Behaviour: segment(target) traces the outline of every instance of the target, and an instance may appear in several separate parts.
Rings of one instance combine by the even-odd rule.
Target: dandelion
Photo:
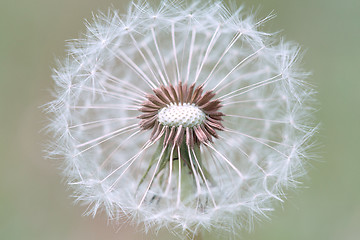
[[[181,235],[195,236],[202,231],[223,231],[232,233],[244,228],[251,229],[254,219],[267,215],[272,210],[275,202],[282,202],[285,197],[284,190],[296,186],[299,178],[305,173],[304,167],[311,144],[309,140],[315,131],[311,118],[312,109],[310,105],[314,91],[305,81],[308,73],[302,71],[297,63],[300,57],[299,48],[296,44],[276,39],[277,34],[264,32],[259,29],[273,14],[257,21],[252,13],[246,13],[243,8],[227,7],[220,2],[204,4],[199,1],[187,5],[172,1],[162,0],[157,9],[143,2],[131,4],[126,15],[122,16],[113,10],[96,15],[82,38],[72,41],[69,45],[67,58],[53,72],[56,85],[55,100],[49,103],[47,110],[52,113],[53,119],[49,127],[54,136],[54,142],[49,150],[51,156],[60,156],[64,159],[63,172],[74,193],[76,200],[88,205],[88,214],[95,214],[103,209],[112,220],[129,219],[132,223],[144,225],[146,230],[166,228]]]

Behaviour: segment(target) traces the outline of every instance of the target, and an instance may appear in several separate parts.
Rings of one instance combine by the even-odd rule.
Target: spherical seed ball
[[[283,201],[287,188],[295,187],[305,172],[306,161],[311,157],[308,152],[312,145],[311,136],[317,131],[312,119],[313,111],[312,105],[314,91],[305,81],[308,75],[298,65],[300,48],[294,43],[278,40],[278,36],[261,30],[261,26],[273,16],[260,19],[244,9],[229,8],[220,2],[194,0],[191,4],[182,5],[181,1],[161,0],[159,6],[153,8],[144,1],[139,4],[131,4],[126,15],[121,16],[114,10],[96,15],[83,36],[70,44],[67,58],[54,70],[55,98],[47,107],[53,118],[49,128],[53,134],[53,141],[49,150],[51,157],[63,159],[63,173],[78,202],[89,204],[88,213],[93,215],[102,210],[106,212],[110,219],[121,220],[125,217],[133,223],[143,225],[146,230],[166,228],[184,237],[190,233],[195,235],[201,231],[219,232],[223,231],[232,232],[251,228],[253,220],[261,217],[273,209],[274,203]],[[212,105],[206,96],[202,103],[200,98],[210,92],[214,93]],[[181,104],[176,96],[188,103],[198,102],[201,106]],[[175,146],[173,140],[181,134],[185,137]],[[212,141],[207,141],[207,134],[212,133]],[[179,126],[193,128],[187,132]],[[201,139],[198,143],[190,142],[195,139]],[[211,114],[214,119],[207,121]]]

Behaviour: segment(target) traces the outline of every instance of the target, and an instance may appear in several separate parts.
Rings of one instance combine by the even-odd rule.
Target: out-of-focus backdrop
[[[99,216],[94,219],[82,216],[85,207],[74,206],[65,185],[61,180],[55,163],[42,158],[42,144],[46,142],[46,136],[39,130],[45,126],[46,118],[38,107],[51,99],[48,89],[54,84],[51,78],[51,67],[55,66],[55,56],[60,57],[65,55],[65,40],[78,37],[78,33],[84,31],[84,18],[90,19],[93,12],[113,6],[125,12],[128,0],[31,0],[0,0],[0,239],[9,240],[90,240],[105,239],[109,240],[162,239],[174,239],[164,231],[157,236],[151,234],[147,235],[130,227],[118,228],[108,224],[105,216]],[[360,0],[248,0],[243,2],[249,7],[261,7],[258,17],[264,17],[274,9],[277,17],[266,25],[266,29],[273,30],[283,29],[286,39],[298,41],[307,51],[304,60],[305,68],[313,71],[312,80],[317,86],[320,109],[317,115],[322,124],[321,132],[318,136],[323,146],[317,153],[323,158],[313,162],[303,188],[289,196],[283,207],[279,207],[272,216],[272,221],[267,220],[257,224],[253,233],[244,233],[242,239],[247,240],[302,240],[306,239],[323,240],[360,240],[360,48]]]

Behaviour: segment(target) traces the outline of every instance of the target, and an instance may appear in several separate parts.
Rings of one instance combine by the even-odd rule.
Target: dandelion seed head
[[[125,217],[132,223],[143,225],[146,230],[166,228],[181,235],[215,229],[221,231],[236,232],[240,229],[252,229],[254,219],[269,215],[275,203],[284,201],[286,189],[298,186],[300,177],[304,175],[316,127],[312,116],[313,88],[305,81],[309,74],[299,67],[300,49],[296,43],[278,40],[278,35],[261,31],[261,26],[274,16],[272,14],[258,21],[252,13],[247,13],[244,7],[228,7],[220,2],[203,3],[199,1],[186,5],[176,1],[162,0],[156,8],[144,2],[131,3],[125,15],[120,15],[114,10],[95,15],[93,20],[86,23],[87,30],[80,39],[68,43],[68,55],[54,70],[53,78],[56,84],[54,93],[55,99],[47,105],[46,111],[54,117],[48,127],[54,139],[48,151],[50,156],[63,158],[63,172],[76,200],[89,205],[88,214],[93,215],[103,209],[111,219],[119,220]]]

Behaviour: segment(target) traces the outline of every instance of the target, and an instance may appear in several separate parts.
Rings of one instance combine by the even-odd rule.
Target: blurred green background
[[[118,228],[107,224],[105,216],[99,216],[94,219],[81,216],[85,208],[73,205],[65,186],[61,181],[55,164],[42,158],[42,145],[47,139],[40,131],[47,121],[38,107],[51,99],[48,89],[52,87],[51,70],[56,56],[60,57],[65,55],[64,50],[65,40],[77,37],[79,32],[84,31],[83,18],[90,19],[92,13],[100,9],[105,10],[111,5],[124,11],[129,1],[111,0],[13,0],[0,0],[0,187],[0,239],[74,240],[119,239],[172,239],[165,231],[158,236],[144,234],[129,227]],[[295,40],[308,50],[304,60],[305,68],[314,71],[312,80],[317,86],[320,109],[317,115],[322,124],[321,132],[318,136],[323,146],[318,153],[323,158],[313,162],[303,188],[295,193],[290,193],[287,202],[273,214],[271,222],[267,220],[257,224],[253,233],[244,233],[242,239],[247,240],[288,240],[321,239],[332,240],[360,240],[360,106],[360,0],[249,0],[243,2],[248,6],[261,6],[260,16],[266,16],[271,10],[275,10],[277,17],[266,25],[267,29],[274,30],[283,29],[287,39]]]

